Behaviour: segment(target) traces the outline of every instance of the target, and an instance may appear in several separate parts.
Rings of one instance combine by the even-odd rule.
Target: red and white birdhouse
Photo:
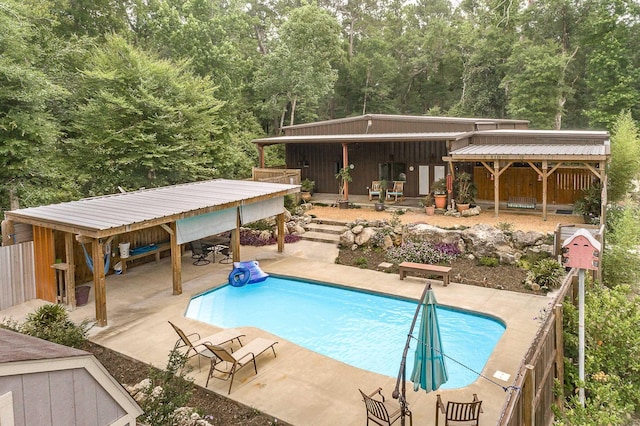
[[[590,232],[583,228],[580,228],[570,237],[565,240],[562,245],[562,262],[563,266],[590,270],[597,270],[599,266],[599,258],[601,247],[600,242],[595,239]]]

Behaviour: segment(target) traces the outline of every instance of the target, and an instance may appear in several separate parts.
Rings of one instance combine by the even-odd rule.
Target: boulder
[[[370,242],[369,241],[377,232],[376,228],[366,227],[360,233],[355,236],[355,243],[359,245],[360,246],[366,245]]]

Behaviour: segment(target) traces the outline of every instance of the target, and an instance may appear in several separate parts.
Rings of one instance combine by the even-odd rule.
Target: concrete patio
[[[244,342],[260,336],[278,339],[276,359],[269,351],[258,358],[258,375],[250,368],[243,369],[237,375],[230,398],[295,425],[361,425],[366,421],[364,406],[357,389],[371,392],[380,386],[388,400],[395,386],[395,378],[364,371],[310,351],[257,328],[246,327]],[[214,326],[185,318],[184,313],[191,297],[214,287],[225,284],[232,265],[216,263],[193,267],[189,251],[183,257],[183,295],[172,296],[171,266],[168,258],[129,269],[125,275],[109,275],[106,282],[108,326],[102,328],[94,327],[89,334],[91,340],[134,358],[163,368],[177,336],[167,321],[172,321],[186,331],[207,335],[219,330]],[[552,301],[550,297],[528,295],[453,283],[445,288],[436,281],[433,287],[439,304],[485,313],[501,320],[508,326],[482,373],[500,386],[481,377],[466,388],[427,393],[413,391],[411,383],[407,383],[407,399],[414,418],[414,424],[433,425],[436,394],[441,393],[443,400],[470,401],[474,392],[483,402],[482,424],[497,424],[500,413],[508,395],[501,386],[511,386],[524,356],[538,329],[539,321],[534,319]],[[419,298],[426,280],[409,277],[401,281],[397,275],[360,269],[334,264],[338,248],[326,243],[301,241],[286,245],[284,253],[277,253],[275,246],[259,247],[242,247],[242,260],[259,260],[261,268],[269,273],[329,282],[361,289],[415,299]],[[0,312],[0,317],[20,319],[41,302],[31,302]],[[74,320],[96,318],[92,291],[88,305],[76,309],[70,314]],[[208,363],[203,358],[201,370],[195,357],[190,363],[195,367],[191,374],[197,385],[205,386]],[[227,393],[228,383],[211,379],[208,388],[223,395]],[[496,372],[502,372],[501,378],[495,377]]]

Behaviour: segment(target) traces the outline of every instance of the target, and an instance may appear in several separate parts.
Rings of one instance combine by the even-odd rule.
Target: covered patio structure
[[[284,250],[284,196],[299,192],[299,186],[260,182],[217,179],[212,180],[103,196],[58,204],[7,211],[2,228],[3,245],[17,244],[15,228],[20,224],[32,226],[35,256],[36,298],[54,302],[58,299],[55,270],[63,271],[70,306],[75,307],[75,279],[74,238],[81,243],[91,243],[91,253],[97,326],[107,326],[105,250],[117,235],[159,226],[168,235],[171,256],[173,295],[182,294],[181,261],[182,245],[221,232],[231,231],[231,247],[234,261],[240,260],[239,228],[244,224],[276,215],[278,234],[277,248],[280,253]],[[64,256],[55,254],[54,230],[64,234]],[[56,263],[56,256],[61,260]]]
[[[449,154],[442,159],[449,163],[450,174],[454,174],[455,162],[480,163],[490,174],[490,180],[493,181],[494,205],[495,216],[499,216],[500,194],[500,176],[508,169],[516,163],[526,164],[534,170],[542,184],[542,214],[545,221],[547,217],[548,181],[560,167],[588,170],[599,180],[602,188],[600,221],[604,224],[607,199],[606,187],[607,179],[606,165],[610,160],[610,149],[608,133],[603,131],[577,131],[529,130],[493,130],[478,132],[469,137],[461,138],[451,144]]]

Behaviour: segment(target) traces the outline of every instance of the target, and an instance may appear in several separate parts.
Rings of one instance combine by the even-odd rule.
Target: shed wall
[[[106,426],[127,414],[87,371],[83,369],[72,369],[55,371],[0,377],[0,395],[10,391],[13,397],[14,409],[14,420],[16,426],[45,425],[87,425]]]

